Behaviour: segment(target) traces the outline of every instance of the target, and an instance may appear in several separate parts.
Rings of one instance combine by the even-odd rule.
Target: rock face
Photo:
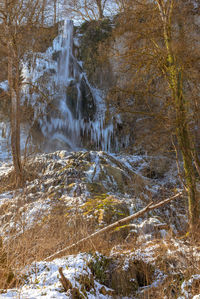
[[[80,118],[85,120],[85,122],[92,120],[94,120],[96,109],[95,101],[92,93],[85,79],[83,77],[81,80],[79,88],[77,88],[77,82],[72,81],[69,85],[66,90],[66,97],[68,102],[68,106],[74,118],[75,119],[79,119],[80,115],[82,117]]]
[[[10,191],[1,195],[0,202],[0,215],[1,231],[5,236],[11,231],[20,233],[22,227],[15,224],[22,215],[24,220],[23,227],[27,229],[31,228],[35,222],[40,223],[48,216],[49,217],[55,213],[72,216],[77,211],[86,218],[91,219],[98,225],[104,226],[137,211],[143,207],[149,202],[149,198],[153,198],[157,200],[170,194],[170,188],[174,188],[174,179],[169,176],[171,170],[170,166],[169,168],[167,180],[164,173],[159,179],[145,177],[144,175],[147,165],[151,165],[151,158],[148,164],[147,159],[141,156],[110,155],[104,152],[73,152],[59,151],[51,154],[43,154],[28,162],[26,166],[26,172],[32,174],[32,181],[27,182],[26,187],[22,190],[15,192]],[[9,168],[8,166],[0,178],[0,182],[5,185],[7,176],[9,179]],[[176,217],[176,222],[180,225],[182,217]],[[180,215],[182,215],[181,206],[179,206]],[[169,221],[166,209],[166,220]]]
[[[115,80],[113,73],[112,68],[105,52],[105,42],[108,41],[111,35],[113,27],[111,20],[107,19],[103,19],[103,20],[84,22],[77,30],[76,34],[80,42],[80,46],[79,53],[80,58],[83,62],[83,68],[87,74],[88,78],[92,85],[105,91],[109,89],[114,84]],[[103,45],[103,49],[101,49],[101,45]]]

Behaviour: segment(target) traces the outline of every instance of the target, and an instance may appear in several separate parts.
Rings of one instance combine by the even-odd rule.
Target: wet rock
[[[95,102],[91,91],[89,86],[88,85],[86,81],[83,76],[80,84],[81,98],[81,105],[80,110],[81,108],[81,113],[84,119],[91,120],[93,120],[94,114],[95,116],[96,109]]]
[[[78,116],[77,113],[77,107],[78,91],[76,85],[73,81],[67,88],[66,93],[68,106],[73,115],[76,120]]]

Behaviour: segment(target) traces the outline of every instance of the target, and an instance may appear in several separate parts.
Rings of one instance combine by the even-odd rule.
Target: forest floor
[[[47,258],[62,249],[73,244],[106,226],[141,210],[151,202],[155,204],[160,202],[164,199],[182,191],[176,167],[170,157],[137,155],[109,154],[104,152],[86,151],[75,152],[59,151],[51,154],[41,154],[27,161],[25,165],[27,176],[26,186],[20,189],[14,189],[11,183],[12,166],[8,163],[1,163],[0,168],[0,230],[2,241],[0,248],[0,298],[156,298],[200,298],[200,240],[194,239],[187,234],[187,204],[184,194],[159,209],[150,211],[129,224],[121,227],[76,246],[57,257]]]

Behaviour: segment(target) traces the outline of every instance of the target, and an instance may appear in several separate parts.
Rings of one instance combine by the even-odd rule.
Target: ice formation
[[[107,151],[111,151],[113,136],[113,127],[112,120],[105,125],[105,120],[106,106],[99,91],[91,86],[81,66],[81,62],[77,60],[74,54],[73,23],[71,20],[65,20],[60,27],[58,36],[54,39],[52,47],[48,48],[45,53],[41,53],[33,54],[32,62],[30,64],[30,55],[23,64],[24,93],[29,100],[31,95],[31,102],[34,107],[36,119],[41,112],[42,116],[38,118],[41,130],[45,139],[45,146],[50,150],[59,149],[65,147],[74,150],[74,149],[84,147],[85,142],[87,147],[91,147]],[[48,104],[38,104],[38,100],[42,86],[46,86],[43,92],[48,94]],[[37,86],[31,94],[30,89],[33,85]]]

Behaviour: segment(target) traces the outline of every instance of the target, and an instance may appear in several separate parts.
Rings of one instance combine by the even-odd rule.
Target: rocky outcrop
[[[79,58],[83,63],[83,67],[92,85],[105,91],[109,89],[114,83],[114,78],[111,66],[106,53],[104,52],[107,47],[109,52],[109,39],[111,35],[113,27],[112,21],[108,18],[105,19],[96,21],[84,22],[77,30],[76,34],[78,37],[80,43],[79,54]]]
[[[177,188],[176,175],[172,163],[164,157],[135,156],[119,154],[109,154],[104,152],[86,151],[74,152],[58,151],[54,153],[40,155],[26,162],[27,183],[23,189],[13,191],[8,188],[0,196],[0,223],[1,233],[5,246],[11,244],[15,254],[23,264],[24,259],[31,261],[40,260],[104,227],[141,209],[151,201],[157,202],[173,193],[176,185]],[[93,240],[74,249],[73,253],[81,252],[97,252],[92,254],[71,256],[49,262],[38,262],[37,278],[33,272],[26,273],[26,282],[30,293],[37,284],[41,288],[46,287],[41,293],[48,298],[52,292],[62,292],[59,282],[59,267],[63,267],[63,274],[69,282],[69,288],[65,293],[70,297],[75,291],[76,296],[87,296],[91,294],[99,298],[118,297],[144,298],[150,294],[164,294],[169,297],[175,292],[182,294],[181,290],[189,292],[187,283],[181,287],[183,273],[185,265],[191,258],[191,248],[181,240],[172,238],[178,230],[183,231],[187,220],[184,208],[184,200],[178,199],[162,209],[152,211],[147,215],[148,219],[140,219],[124,227],[118,227],[115,231]],[[9,184],[11,165],[4,164],[1,168],[0,185]],[[196,278],[191,294],[197,294],[195,287],[200,281]],[[199,250],[195,247],[195,257],[199,259]],[[100,249],[106,254],[100,254],[96,251]],[[24,283],[24,276],[19,280]],[[77,258],[78,263],[74,265]],[[53,278],[56,287],[52,282]]]
[[[23,228],[30,229],[35,222],[39,223],[48,217],[53,217],[54,213],[72,216],[77,210],[80,215],[85,215],[86,219],[92,219],[96,226],[104,226],[137,211],[146,205],[153,197],[155,201],[170,196],[170,188],[173,190],[175,182],[173,176],[169,177],[174,169],[170,167],[161,169],[161,158],[157,160],[149,157],[149,163],[147,157],[137,156],[112,155],[102,152],[73,152],[59,151],[51,154],[42,154],[27,162],[26,169],[29,178],[24,189],[14,192],[7,187],[8,192],[1,195],[0,214],[1,229],[2,233],[6,235],[11,231],[20,233],[21,228],[20,225],[11,225],[11,223],[18,223],[19,219],[22,215],[25,220]],[[180,217],[176,217],[170,220],[171,222],[175,221],[179,227],[183,224],[184,205],[179,205]],[[9,185],[9,179],[13,178],[9,174],[9,166],[0,178],[0,183]],[[164,214],[158,211],[158,215],[162,215],[163,221],[169,223],[169,219],[168,215],[173,213],[173,207],[170,212],[166,210]],[[146,170],[151,164],[154,175],[150,175]],[[164,171],[168,169],[168,177]],[[123,235],[126,237],[128,232]],[[166,219],[164,216],[166,212]]]

